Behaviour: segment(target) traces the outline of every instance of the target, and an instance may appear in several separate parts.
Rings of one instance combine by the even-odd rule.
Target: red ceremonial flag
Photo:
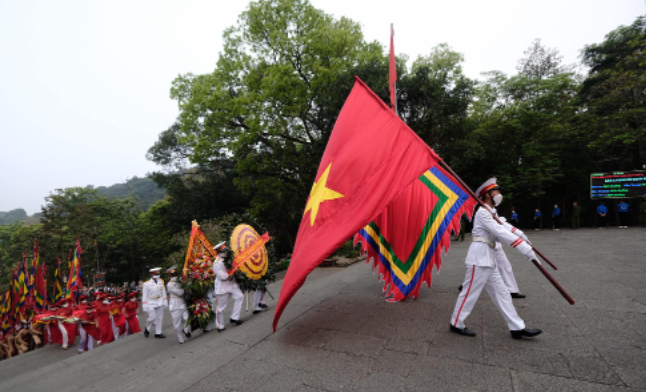
[[[394,31],[391,23],[390,53],[389,62],[389,87],[391,107],[393,111],[397,114],[396,97],[396,86],[395,86],[397,79],[396,65],[394,49]]]
[[[439,160],[435,153],[373,92],[357,77],[356,82],[339,115],[322,158],[299,229],[292,258],[284,280],[273,323],[274,330],[283,311],[290,300],[303,283],[310,272],[341,245],[380,214],[397,195]]]

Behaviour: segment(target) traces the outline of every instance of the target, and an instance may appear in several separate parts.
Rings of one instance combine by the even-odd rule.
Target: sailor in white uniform
[[[165,338],[165,335],[162,333],[163,309],[168,307],[168,302],[163,280],[160,276],[161,267],[149,269],[152,275],[151,279],[145,282],[142,289],[142,303],[143,309],[148,315],[144,336],[148,337],[152,326],[155,325],[155,338]]]
[[[509,290],[505,285],[496,264],[496,242],[504,243],[518,250],[530,260],[538,260],[530,245],[506,226],[495,221],[492,212],[494,207],[500,204],[502,197],[494,177],[480,186],[476,192],[486,206],[479,208],[475,215],[472,233],[473,242],[470,246],[465,262],[467,268],[462,290],[457,300],[451,320],[450,331],[469,336],[475,336],[475,332],[467,329],[464,322],[471,312],[483,288],[487,290],[489,295],[507,323],[513,338],[532,337],[541,333],[541,329],[526,329],[524,321],[519,317],[513,305]]]
[[[223,313],[227,306],[230,295],[234,301],[233,310],[231,315],[230,322],[240,326],[243,322],[240,318],[244,295],[238,286],[233,276],[229,276],[229,273],[224,263],[226,243],[222,242],[213,248],[218,252],[218,256],[214,261],[213,268],[216,279],[214,285],[214,292],[216,300],[216,328],[220,333],[225,329]]]
[[[170,280],[167,286],[169,297],[169,309],[173,322],[173,326],[176,332],[178,340],[181,345],[184,341],[184,336],[191,338],[190,327],[186,325],[188,320],[188,313],[183,296],[184,292],[178,279],[178,266],[173,266],[166,271],[170,276]]]

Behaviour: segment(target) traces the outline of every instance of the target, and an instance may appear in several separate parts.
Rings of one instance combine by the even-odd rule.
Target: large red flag
[[[397,114],[396,97],[396,85],[397,77],[395,56],[394,49],[394,31],[391,23],[390,53],[389,58],[389,87],[391,107],[393,111]]]
[[[301,222],[289,268],[285,276],[273,323],[274,331],[284,309],[297,290],[302,286],[308,274],[338,247],[380,214],[385,207],[403,190],[439,160],[433,151],[377,96],[358,78],[340,113],[321,161]]]

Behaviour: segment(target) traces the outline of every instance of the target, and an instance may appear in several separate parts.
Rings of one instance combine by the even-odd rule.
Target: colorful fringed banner
[[[80,290],[82,285],[81,276],[81,258],[82,250],[80,244],[80,238],[78,238],[75,249],[73,254],[73,258],[70,264],[69,276],[68,277],[65,298],[72,298],[75,302],[77,294]]]
[[[196,258],[202,259],[204,256],[208,256],[213,260],[217,257],[217,253],[215,251],[211,242],[206,237],[199,227],[199,225],[195,219],[192,223],[192,228],[184,264],[182,277],[185,278],[190,264],[194,262]]]
[[[56,265],[56,268],[54,272],[53,292],[52,295],[53,303],[57,303],[61,299],[63,298],[62,281],[61,282],[62,276],[60,267],[61,261],[59,255]]]
[[[466,213],[470,220],[476,203],[459,184],[456,180],[436,164],[403,191],[382,213],[355,236],[354,244],[361,243],[362,251],[367,252],[368,262],[373,259],[373,269],[378,267],[379,278],[384,281],[384,290],[388,301],[401,301],[411,296],[416,299],[423,281],[431,287],[433,265],[438,271],[441,265],[441,249],[448,251],[450,244],[450,232],[459,233],[461,216]]]

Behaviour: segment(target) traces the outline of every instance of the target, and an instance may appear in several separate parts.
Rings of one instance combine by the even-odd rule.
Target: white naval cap
[[[223,241],[219,243],[213,247],[213,249],[218,250],[218,249],[226,247],[226,243],[227,242]]]
[[[161,271],[161,267],[154,267],[156,268],[152,268],[148,271],[150,272],[153,273],[151,272],[156,272]]]
[[[497,178],[493,177],[495,178],[491,178],[486,181],[477,189],[475,193],[477,197],[481,198],[489,191],[495,189],[499,189],[499,187],[497,184]]]

